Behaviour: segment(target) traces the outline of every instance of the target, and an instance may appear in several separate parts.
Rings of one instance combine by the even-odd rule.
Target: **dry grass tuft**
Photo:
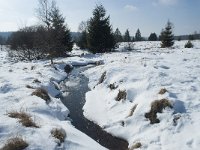
[[[51,131],[51,135],[55,138],[59,140],[59,144],[63,143],[66,137],[66,134],[64,130],[62,129],[54,128],[56,129],[52,129]]]
[[[23,126],[28,127],[32,127],[39,128],[36,124],[32,119],[31,116],[26,113],[22,111],[21,112],[13,111],[14,112],[10,112],[9,111],[8,116],[12,118],[16,118],[20,120],[19,121]]]
[[[106,71],[104,72],[103,73],[100,78],[98,84],[99,84],[103,83],[106,78]]]
[[[97,65],[102,65],[104,63],[101,61],[97,61],[96,60],[95,65],[99,66]]]
[[[137,107],[138,104],[135,104],[131,109],[127,117],[127,118],[133,115],[134,112]]]
[[[158,94],[162,95],[166,93],[167,92],[169,92],[164,88],[160,89],[160,90]]]
[[[151,124],[158,123],[161,121],[158,119],[157,118],[157,113],[162,113],[163,109],[167,108],[165,107],[173,108],[172,104],[168,101],[170,100],[164,99],[160,99],[162,100],[155,100],[153,103],[152,101],[151,108],[150,112],[146,113],[145,112],[145,117],[148,118],[149,118]]]
[[[27,85],[26,84],[26,88],[33,89],[35,89],[33,86]]]
[[[115,85],[115,83],[111,84],[108,86],[111,90],[114,90],[118,88],[118,85]]]
[[[129,149],[132,150],[136,149],[141,148],[142,144],[139,142],[136,143]]]
[[[50,102],[50,98],[47,91],[45,89],[39,88],[35,90],[31,95],[33,96],[34,95],[39,97],[45,100],[47,103]]]
[[[40,83],[42,82],[37,79],[35,79],[34,78],[33,83]]]
[[[126,98],[126,94],[127,96],[126,90],[123,91],[119,90],[118,94],[115,100],[118,101],[127,99]]]
[[[3,148],[0,149],[2,150],[23,150],[28,147],[28,143],[21,138],[17,137],[13,138],[12,138],[8,140],[6,144],[5,144]]]
[[[36,67],[35,66],[31,66],[31,70],[34,70]]]
[[[182,117],[180,115],[176,115],[177,116],[174,116],[173,120],[173,124],[175,127],[178,123],[178,120]]]

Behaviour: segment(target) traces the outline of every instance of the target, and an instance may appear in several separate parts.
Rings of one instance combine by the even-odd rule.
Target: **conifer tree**
[[[41,32],[38,32],[38,38],[40,45],[39,44],[39,49],[43,49],[45,52],[45,53],[49,54],[49,58],[51,59],[51,63],[53,63],[53,58],[56,57],[66,56],[66,52],[72,50],[73,43],[72,40],[70,33],[70,31],[65,23],[65,19],[62,14],[61,14],[59,9],[56,5],[56,2],[53,0],[39,0],[39,7],[37,11],[38,13],[38,17],[43,24],[44,27]]]
[[[95,9],[93,11],[93,17],[89,20],[88,27],[88,38],[87,36],[88,46],[89,50],[93,52],[94,53],[101,53],[110,51],[114,48],[115,44],[114,36],[113,35],[112,28],[110,24],[110,16],[106,17],[106,12],[105,8],[101,5],[97,5]]]
[[[60,57],[65,56],[67,51],[71,51],[72,49],[73,43],[71,38],[70,31],[66,25],[65,24],[65,19],[60,12],[60,11],[55,5],[53,9],[52,7],[51,15],[51,19],[52,25],[50,29],[51,35],[51,49],[50,54],[52,54],[54,58],[55,57]]]
[[[119,31],[118,27],[114,33],[115,42],[118,43],[118,42],[122,42],[123,40],[120,30]]]
[[[135,37],[133,35],[132,39],[132,42],[135,42]]]
[[[156,34],[157,33],[151,33],[148,39],[150,41],[157,41],[158,39],[158,38]]]
[[[141,41],[142,40],[141,33],[139,29],[137,29],[135,36],[135,41]]]
[[[169,47],[173,46],[174,42],[174,37],[172,27],[172,23],[169,21],[168,21],[166,26],[165,29],[162,30],[161,34],[160,38],[161,36],[161,46],[162,48]]]
[[[130,42],[131,40],[130,33],[129,35],[129,30],[127,29],[124,36],[124,42]]]

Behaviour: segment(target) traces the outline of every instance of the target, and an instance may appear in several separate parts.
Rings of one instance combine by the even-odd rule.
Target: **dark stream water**
[[[69,109],[70,113],[70,118],[73,120],[72,123],[76,128],[89,136],[96,141],[101,145],[111,150],[127,150],[128,148],[128,143],[124,140],[117,138],[106,132],[102,130],[102,128],[84,117],[82,108],[83,108],[85,101],[85,94],[90,90],[88,87],[88,80],[85,76],[80,73],[88,68],[89,67],[78,67],[73,70],[69,76],[64,82],[73,83],[68,86],[64,86],[64,91],[70,93],[66,96],[63,96],[61,99],[65,106]]]

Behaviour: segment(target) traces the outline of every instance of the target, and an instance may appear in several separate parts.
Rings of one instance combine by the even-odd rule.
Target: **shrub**
[[[160,89],[160,90],[158,94],[161,94],[162,95],[166,93],[168,91],[164,88]]]
[[[36,38],[36,36],[38,32],[40,27],[33,26],[31,27],[27,27],[23,28],[18,31],[13,33],[10,37],[9,44],[10,45],[9,56],[13,57],[18,60],[29,60],[27,61],[43,58],[45,57],[44,51],[41,49],[39,49],[39,44],[35,41],[40,40]],[[40,39],[41,40],[42,40],[41,36]]]
[[[59,140],[59,144],[63,143],[66,137],[66,134],[64,130],[62,129],[54,128],[56,129],[52,129],[51,131],[51,135],[55,138]]]
[[[185,44],[185,48],[193,48],[193,45],[191,41],[190,40]]]
[[[16,138],[12,138],[8,140],[6,144],[5,144],[3,148],[0,149],[2,150],[22,150],[28,147],[28,143],[22,139],[18,137],[14,137]]]
[[[170,102],[168,102],[170,101],[166,99],[163,99],[159,100],[155,100],[153,103],[152,101],[151,108],[150,112],[146,113],[145,112],[145,117],[148,118],[149,118],[151,124],[158,123],[161,121],[158,119],[157,118],[157,113],[162,113],[163,109],[167,108],[165,107],[173,108]]]
[[[9,117],[14,118],[20,119],[19,120],[19,122],[22,123],[23,126],[28,127],[33,127],[38,128],[38,127],[35,123],[31,118],[31,116],[26,113],[21,111],[22,112],[12,111],[14,112],[9,112],[8,115]]]
[[[66,73],[70,73],[73,69],[73,66],[68,64],[67,63],[65,67],[64,68],[64,69]]]
[[[50,98],[47,91],[45,89],[39,88],[35,90],[31,95],[33,96],[34,95],[39,97],[45,100],[47,103],[50,102]]]
[[[123,91],[119,90],[118,94],[116,98],[116,101],[119,101],[124,99],[125,101],[126,97],[127,94],[125,90]]]

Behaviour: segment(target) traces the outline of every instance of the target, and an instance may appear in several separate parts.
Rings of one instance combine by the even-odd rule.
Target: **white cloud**
[[[127,5],[123,8],[129,11],[137,11],[139,9],[135,6],[131,5]]]
[[[157,0],[152,3],[154,6],[155,6],[159,4],[166,5],[173,5],[177,3],[179,1],[177,0]]]

